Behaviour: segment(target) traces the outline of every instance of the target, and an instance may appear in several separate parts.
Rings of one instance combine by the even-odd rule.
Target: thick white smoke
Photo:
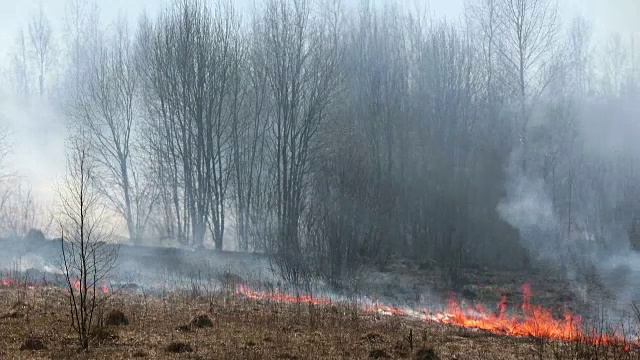
[[[557,232],[561,222],[554,210],[552,200],[546,189],[545,181],[541,178],[528,178],[522,170],[522,150],[518,149],[510,155],[506,171],[507,175],[506,196],[498,203],[497,210],[500,217],[513,227],[519,230],[521,239],[526,247],[536,255],[546,259],[557,259],[557,252],[561,245]]]

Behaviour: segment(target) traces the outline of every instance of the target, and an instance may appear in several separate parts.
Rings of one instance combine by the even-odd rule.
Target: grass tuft
[[[27,350],[36,351],[43,350],[47,349],[42,338],[38,337],[30,336],[30,337],[26,339],[22,345],[20,346],[20,350],[22,351]]]
[[[119,326],[128,325],[129,321],[125,314],[121,311],[115,309],[108,312],[105,318],[105,325],[112,326]]]
[[[438,360],[440,359],[433,348],[429,347],[425,347],[420,349],[415,353],[414,360]]]
[[[193,352],[193,349],[190,344],[182,342],[172,342],[168,345],[167,345],[166,349],[168,352],[177,353],[188,353]]]
[[[381,349],[374,349],[369,352],[369,358],[372,359],[387,359],[392,357],[385,351],[386,350]]]

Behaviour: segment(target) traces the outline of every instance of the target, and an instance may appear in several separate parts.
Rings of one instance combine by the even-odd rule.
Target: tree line
[[[375,6],[366,0],[352,8],[338,0],[267,0],[246,20],[226,1],[176,0],[156,17],[142,16],[134,26],[122,18],[105,28],[100,28],[95,9],[82,0],[72,0],[67,11],[64,63],[56,85],[48,81],[48,40],[36,34],[48,26],[42,13],[29,26],[36,94],[55,97],[69,122],[72,136],[88,144],[96,161],[97,185],[106,204],[122,218],[133,243],[167,238],[185,246],[225,248],[269,253],[284,277],[295,282],[319,275],[336,284],[368,264],[383,267],[395,257],[408,258],[422,265],[457,269],[469,266],[526,267],[535,255],[570,256],[576,251],[609,250],[625,245],[623,239],[640,246],[638,134],[639,75],[633,40],[613,35],[602,48],[596,48],[590,24],[582,18],[564,23],[553,0],[468,0],[460,23],[448,22],[394,6]],[[28,93],[28,45],[20,34],[14,58],[14,89],[21,94]]]

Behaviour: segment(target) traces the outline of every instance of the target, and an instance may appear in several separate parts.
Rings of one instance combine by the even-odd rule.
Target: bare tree
[[[65,6],[65,24],[64,28],[65,48],[65,61],[63,70],[64,94],[70,99],[77,99],[78,93],[82,91],[85,79],[89,76],[91,67],[93,63],[92,59],[95,54],[94,47],[98,45],[99,31],[99,14],[96,3],[91,0],[68,0]]]
[[[96,162],[89,144],[82,135],[72,140],[67,165],[67,172],[59,189],[59,208],[57,221],[61,235],[62,270],[66,280],[72,324],[78,335],[80,344],[85,349],[89,347],[89,337],[94,321],[94,315],[97,308],[101,303],[101,288],[116,262],[118,247],[107,242],[113,232],[108,226],[107,214],[96,187]]]
[[[239,31],[240,24],[231,3],[219,2],[214,10],[213,15],[213,26],[214,42],[209,79],[216,100],[212,103],[213,107],[205,123],[211,123],[206,131],[213,134],[207,142],[211,148],[209,156],[213,161],[211,183],[213,198],[211,203],[210,230],[216,250],[222,250],[225,230],[228,185],[232,174],[232,166],[231,135],[233,124],[237,124],[241,120],[243,103],[242,73],[245,49]]]
[[[226,194],[231,175],[231,164],[229,147],[231,122],[238,117],[240,87],[234,72],[241,68],[236,63],[242,59],[238,52],[242,50],[238,37],[239,24],[234,14],[232,4],[219,2],[212,8],[199,1],[179,1],[172,11],[160,18],[149,37],[152,43],[144,58],[147,69],[144,74],[146,84],[145,101],[151,115],[149,149],[156,149],[155,157],[167,162],[157,167],[162,173],[161,179],[166,179],[169,192],[164,203],[173,205],[165,213],[171,215],[177,224],[175,233],[181,242],[191,242],[196,246],[203,246],[208,226],[217,249],[221,249],[225,222]]]
[[[482,64],[477,70],[481,72],[486,94],[485,94],[490,111],[495,114],[497,109],[495,109],[497,92],[496,70],[496,52],[495,45],[497,41],[496,38],[499,34],[498,21],[498,9],[497,4],[499,0],[468,0],[465,2],[468,30],[472,32],[475,36],[477,51],[479,54],[478,58]]]
[[[7,236],[18,238],[25,236],[30,229],[42,227],[38,223],[43,215],[39,210],[30,187],[26,187],[15,178],[13,183],[6,188],[0,198],[0,227]]]
[[[43,99],[46,89],[46,82],[54,60],[54,51],[52,34],[53,30],[51,24],[44,14],[44,10],[41,4],[37,12],[29,23],[28,31],[34,65],[37,75],[37,83],[39,96]]]
[[[624,40],[620,34],[612,34],[606,44],[602,58],[604,75],[601,81],[606,92],[615,96],[623,93],[629,75],[631,71],[631,60]]]
[[[493,2],[486,2],[486,7],[489,7],[488,14],[497,15],[497,36],[491,36],[503,71],[502,82],[507,90],[517,95],[518,113],[517,133],[523,149],[523,169],[526,169],[527,151],[527,133],[530,117],[530,102],[540,96],[547,86],[557,75],[556,60],[560,25],[557,4],[554,0],[500,0]]]
[[[118,213],[122,215],[126,223],[130,238],[135,242],[139,240],[150,210],[147,205],[142,203],[150,195],[141,171],[137,173],[134,167],[133,154],[135,143],[135,129],[140,118],[138,101],[140,81],[135,64],[134,54],[127,25],[123,18],[115,25],[115,33],[112,39],[96,49],[95,61],[89,69],[88,77],[85,81],[77,98],[70,111],[77,127],[85,129],[95,151],[95,159],[100,166],[100,188]]]
[[[29,99],[31,88],[30,58],[28,52],[28,48],[23,30],[21,29],[16,39],[15,48],[12,56],[13,76],[14,88],[23,100]]]
[[[592,91],[592,75],[590,70],[593,58],[591,54],[593,50],[592,47],[592,37],[593,33],[592,26],[586,19],[579,17],[573,20],[570,27],[569,32],[568,46],[570,50],[569,61],[569,70],[565,73],[570,78],[576,97],[584,97],[589,95]]]
[[[264,15],[256,24],[260,56],[265,68],[273,110],[269,125],[270,139],[270,155],[272,163],[272,179],[275,192],[272,203],[276,210],[276,227],[274,246],[270,251],[276,256],[284,276],[296,284],[304,278],[303,249],[303,235],[300,224],[305,208],[309,177],[315,157],[319,131],[330,113],[329,109],[339,88],[340,58],[337,29],[324,25],[313,11],[311,2],[304,0],[287,1],[268,1]]]
[[[254,53],[257,46],[249,43],[244,51],[246,57],[235,63],[241,67],[234,71],[235,76],[234,83],[245,90],[237,96],[237,106],[245,111],[238,111],[238,116],[233,119],[231,129],[231,150],[233,155],[234,191],[234,196],[237,238],[240,249],[246,252],[249,248],[251,233],[261,213],[261,200],[264,199],[260,195],[263,191],[260,187],[264,180],[263,171],[265,162],[264,155],[266,135],[266,127],[270,109],[267,97],[268,90],[266,73],[258,54]],[[259,41],[258,37],[251,37],[251,41]],[[254,244],[254,248],[260,245]]]

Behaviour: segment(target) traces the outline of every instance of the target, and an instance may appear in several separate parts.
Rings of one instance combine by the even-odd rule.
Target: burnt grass
[[[594,346],[577,342],[565,343],[548,340],[494,335],[476,330],[362,312],[357,306],[351,304],[324,306],[301,304],[288,304],[253,300],[220,294],[209,296],[195,296],[191,293],[173,293],[163,296],[153,296],[125,293],[115,294],[108,300],[106,308],[117,308],[128,315],[128,323],[95,329],[89,351],[79,351],[76,337],[72,330],[64,291],[56,288],[0,288],[0,313],[9,311],[19,300],[25,316],[19,318],[9,317],[0,320],[0,359],[22,358],[73,359],[128,359],[132,358],[173,359],[191,358],[202,359],[476,359],[640,359],[636,352],[614,347]],[[33,340],[46,344],[46,348],[30,350]],[[196,323],[209,323],[204,319],[210,319],[212,326],[199,327]],[[189,324],[190,331],[178,331],[179,326]]]

